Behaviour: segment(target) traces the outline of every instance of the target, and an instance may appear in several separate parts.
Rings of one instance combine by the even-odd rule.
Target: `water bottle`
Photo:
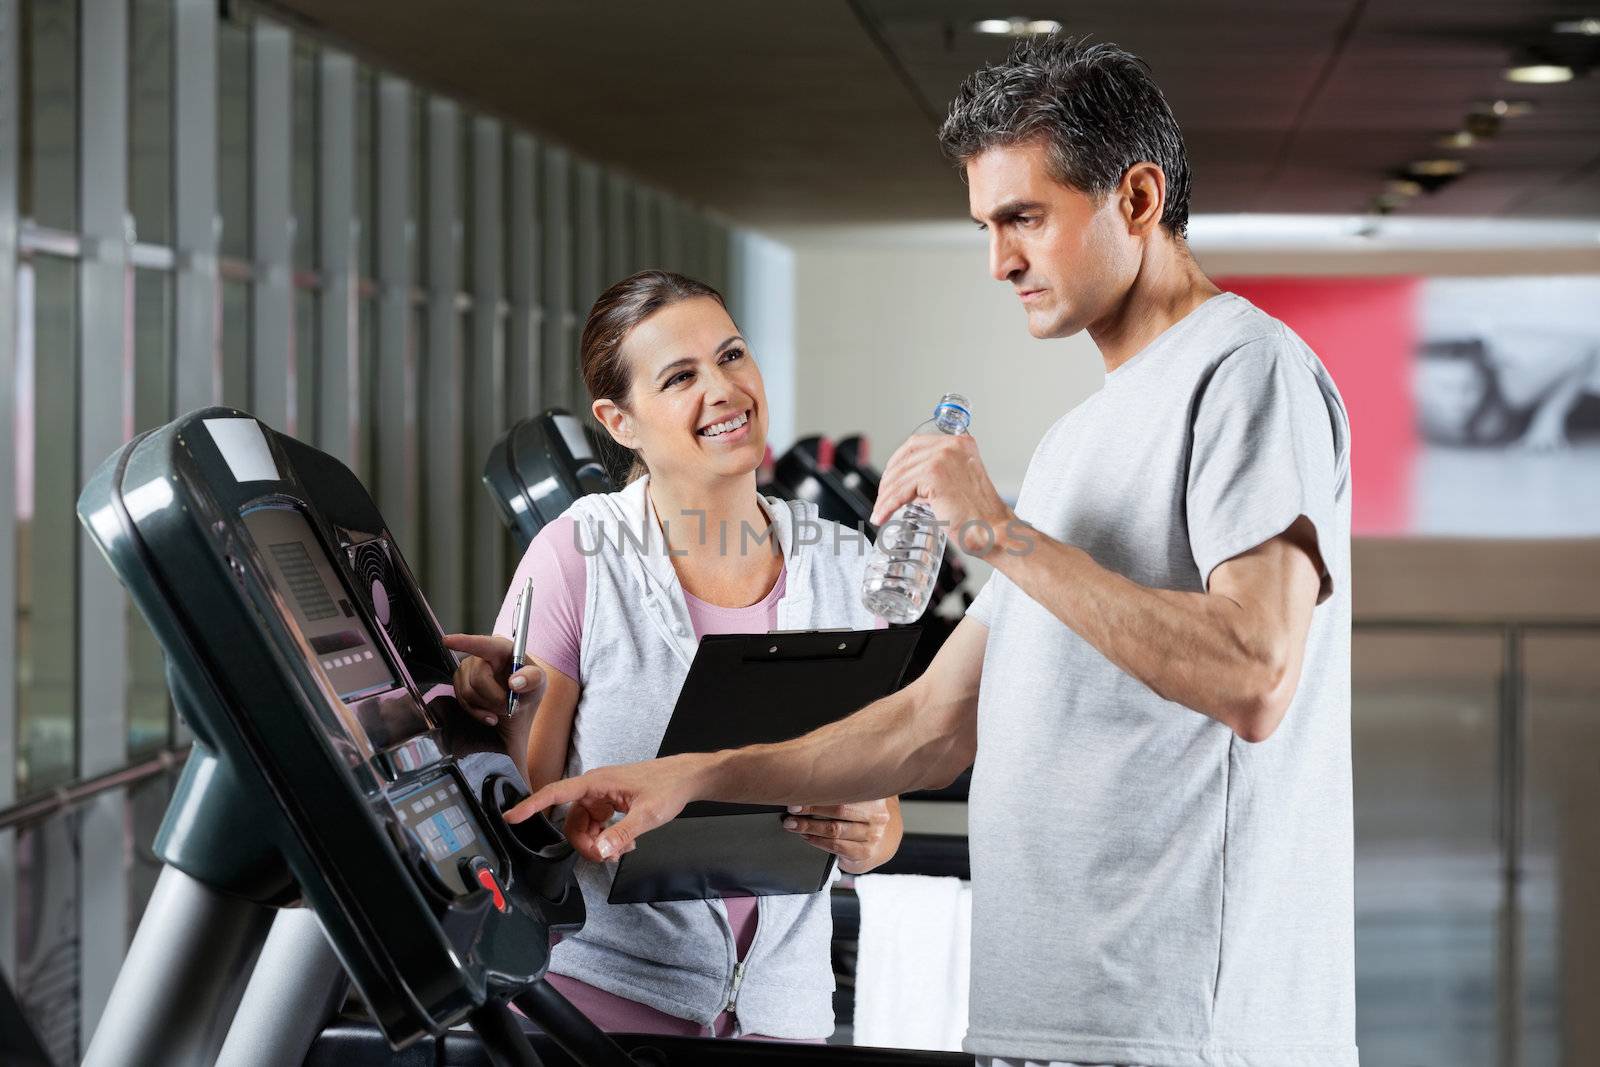
[[[901,624],[914,622],[922,616],[935,583],[948,539],[929,507],[918,499],[901,507],[882,525],[863,579],[862,602],[870,611],[890,622]],[[914,434],[965,434],[971,421],[970,401],[957,393],[944,394],[933,414]]]

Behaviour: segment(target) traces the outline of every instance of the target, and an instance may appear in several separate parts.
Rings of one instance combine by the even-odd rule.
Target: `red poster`
[[[1214,279],[1220,288],[1237,293],[1288,325],[1314,350],[1332,375],[1344,399],[1351,422],[1353,483],[1352,532],[1357,535],[1386,535],[1410,533],[1413,460],[1417,450],[1417,425],[1412,392],[1419,279],[1407,277],[1347,278],[1234,278]]]

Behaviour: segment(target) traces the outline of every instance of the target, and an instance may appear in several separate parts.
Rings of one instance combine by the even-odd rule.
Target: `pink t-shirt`
[[[580,653],[585,611],[587,568],[576,535],[576,520],[563,515],[546,526],[535,538],[519,564],[495,625],[495,634],[512,635],[517,594],[531,576],[534,600],[530,614],[528,652],[580,684]],[[763,599],[747,607],[731,608],[711,604],[683,591],[696,640],[710,634],[766,633],[776,627],[777,604],[786,590],[786,574],[781,569],[776,583]],[[734,935],[738,959],[745,958],[758,926],[757,898],[731,895],[723,899]],[[598,1009],[609,998],[651,1014],[617,1020],[620,1005],[611,1004],[606,1019],[593,1019],[601,1028],[624,1030],[656,1021],[649,1017],[663,1014],[587,986],[584,1002]],[[669,1032],[654,1026],[638,1032]],[[562,984],[584,985],[567,977]],[[628,1025],[606,1025],[611,1021],[625,1021]]]

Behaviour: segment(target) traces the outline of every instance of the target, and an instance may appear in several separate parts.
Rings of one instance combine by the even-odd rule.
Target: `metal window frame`
[[[541,237],[537,142],[527,134],[513,132],[509,139],[506,170],[507,236],[509,243],[507,294],[509,309],[506,337],[507,420],[512,423],[536,413],[538,407],[541,366],[543,307],[541,297]]]
[[[176,280],[175,285],[175,411],[187,411],[221,401],[220,302],[217,219],[217,6],[213,0],[175,0],[174,146]]]
[[[79,76],[79,220],[83,235],[83,254],[79,262],[78,471],[80,485],[132,435],[132,267],[128,261],[128,180],[129,9],[126,3],[82,5]],[[127,596],[116,576],[104,566],[85,531],[77,530],[76,744],[79,776],[113,771],[127,762]],[[128,869],[121,860],[126,792],[110,791],[87,802],[78,814],[79,857],[116,857],[118,862],[97,864],[80,859],[78,867],[79,991],[79,1034],[91,1034],[106,1004],[126,949],[129,926]]]
[[[410,219],[411,87],[404,79],[380,75],[377,86],[378,108],[375,133],[378,159],[375,219],[379,228],[376,267],[378,274],[377,365],[375,377],[377,390],[374,483],[376,497],[404,554],[415,557],[419,527],[418,369],[416,339],[413,335],[411,253],[420,220]]]
[[[20,91],[19,0],[0,0],[0,295],[0,392],[0,442],[14,442],[16,427],[16,267],[20,250],[18,239],[18,175],[20,140]],[[17,489],[15,463],[0,463],[0,664],[11,664],[0,690],[0,753],[0,806],[16,800],[17,746],[17,705],[14,675],[17,649],[16,610],[18,590],[16,520]],[[0,885],[13,900],[18,878],[14,830],[0,831]],[[16,929],[8,914],[0,925],[0,968],[7,974],[16,974]]]
[[[287,28],[259,19],[252,26],[252,248],[256,266],[252,294],[250,372],[252,414],[294,436],[298,430],[293,275],[292,131],[293,113],[292,85],[293,39]]]
[[[575,323],[573,265],[572,158],[566,149],[546,144],[540,153],[540,205],[542,224],[542,264],[541,287],[544,309],[538,406],[571,408],[570,387],[572,376],[569,365],[576,361],[573,337]]]
[[[570,339],[571,355],[567,361],[569,407],[581,414],[586,407],[587,391],[580,368],[578,348],[579,333],[590,309],[604,288],[605,224],[604,175],[596,164],[586,161],[578,163],[574,170],[572,203],[573,207],[573,322]]]
[[[731,235],[729,228],[717,221],[707,222],[707,240],[705,268],[707,281],[727,296],[730,288]]]
[[[605,205],[606,224],[603,282],[608,287],[634,273],[637,268],[634,250],[635,224],[635,187],[620,174],[610,173],[606,175]]]
[[[658,254],[661,265],[668,270],[681,273],[686,271],[685,252],[685,237],[680,203],[676,197],[664,194],[658,197],[659,237]]]
[[[457,343],[461,244],[457,189],[460,110],[452,101],[431,96],[427,101],[426,279],[428,340],[422,373],[425,402],[422,408],[424,478],[429,491],[423,503],[423,555],[431,606],[447,631],[465,624],[464,508],[463,393],[462,354]]]
[[[356,62],[348,55],[324,47],[318,54],[318,264],[322,291],[319,327],[319,346],[313,362],[315,378],[319,385],[316,419],[318,446],[361,475],[365,464],[360,397],[358,256],[354,198],[355,162],[354,158]]]
[[[463,487],[476,486],[484,458],[507,425],[506,376],[503,311],[505,289],[502,211],[504,204],[503,134],[499,121],[479,115],[472,120],[470,135],[473,160],[469,218],[461,221],[472,231],[471,254],[473,259],[470,351],[466,355],[466,405],[470,414],[465,435],[467,447],[462,474]],[[475,632],[490,632],[507,582],[504,529],[490,497],[483,491],[468,491],[469,504],[461,516],[469,528],[467,623]]]
[[[635,271],[668,267],[662,260],[660,237],[660,195],[648,187],[635,187],[634,201],[633,260]]]

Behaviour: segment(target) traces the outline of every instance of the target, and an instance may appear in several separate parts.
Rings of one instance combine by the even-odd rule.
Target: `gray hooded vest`
[[[736,943],[721,900],[612,905],[606,902],[616,863],[595,864],[580,860],[577,870],[588,915],[582,931],[563,940],[553,952],[550,970],[704,1026],[732,1004],[739,1032],[786,1038],[822,1038],[833,1031],[829,892],[758,899],[758,929],[736,983]],[[571,777],[593,768],[654,758],[697,647],[684,595],[641,478],[619,493],[582,497],[570,509],[587,569],[585,614],[580,649],[581,695],[573,726],[566,773]],[[777,603],[777,629],[871,628],[877,621],[859,601],[868,544],[857,532],[820,519],[811,503],[761,498],[771,527],[743,534],[745,552],[769,552],[761,537],[774,538],[783,553],[786,593]],[[729,531],[726,551],[740,552],[741,532]],[[761,708],[728,708],[728,714],[761,714]]]

